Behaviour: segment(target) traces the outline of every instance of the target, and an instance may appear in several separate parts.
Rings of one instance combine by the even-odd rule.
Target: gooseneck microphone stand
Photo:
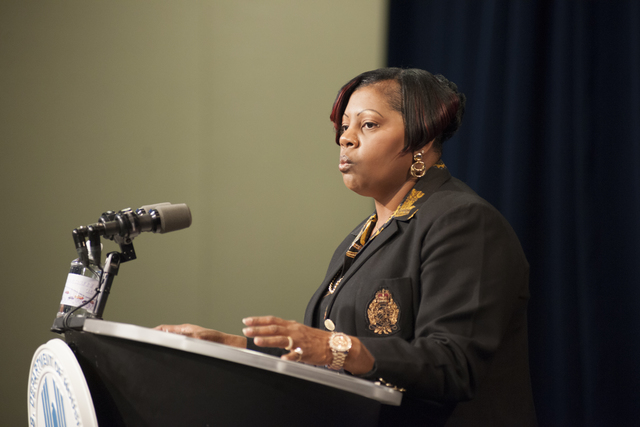
[[[80,263],[87,269],[97,274],[94,269],[100,270],[100,278],[97,290],[93,296],[83,304],[56,318],[51,330],[55,332],[63,332],[69,329],[82,329],[84,321],[87,317],[102,319],[103,314],[114,278],[118,273],[121,263],[136,259],[136,254],[131,240],[143,232],[165,233],[190,227],[192,219],[190,210],[186,204],[165,203],[144,206],[134,211],[129,207],[118,212],[110,211],[103,213],[98,222],[87,226],[78,227],[72,231],[73,238]],[[112,252],[108,253],[103,267],[100,266],[101,256],[101,236],[118,243],[121,252]],[[94,312],[83,315],[73,316],[76,311],[94,301],[96,302]]]
[[[86,227],[82,226],[72,231],[73,238],[80,261],[86,267],[90,267],[90,262],[86,243],[88,239],[91,252],[91,258],[99,263],[101,258],[101,250],[100,235],[104,235],[119,244],[121,252],[114,251],[107,254],[104,265],[101,269],[99,287],[94,297],[96,301],[95,309],[93,314],[89,313],[85,316],[73,316],[74,310],[60,317],[55,318],[51,331],[61,333],[70,329],[82,330],[86,317],[102,319],[113,281],[119,270],[120,263],[137,259],[131,238],[140,233],[135,227],[136,215],[131,209],[126,209],[117,213],[110,211],[103,213],[100,218],[100,222]],[[134,230],[134,234],[130,231],[116,234],[107,232],[110,224],[119,224],[121,230]],[[91,267],[97,267],[94,263]]]

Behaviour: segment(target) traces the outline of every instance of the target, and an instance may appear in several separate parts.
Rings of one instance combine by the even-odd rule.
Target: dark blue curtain
[[[467,114],[458,135],[444,145],[444,159],[453,174],[469,184],[507,217],[520,237],[531,266],[530,339],[531,370],[539,421],[541,426],[613,426],[640,425],[640,240],[640,1],[582,1],[576,0],[532,1],[427,0],[391,1],[387,65],[423,68],[450,78],[468,95]]]

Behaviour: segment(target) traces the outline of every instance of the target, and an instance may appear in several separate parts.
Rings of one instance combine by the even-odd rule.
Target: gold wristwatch
[[[352,346],[351,340],[346,334],[333,332],[330,337],[329,342],[329,346],[333,355],[333,359],[331,363],[327,367],[332,370],[340,370],[343,366],[348,353]]]

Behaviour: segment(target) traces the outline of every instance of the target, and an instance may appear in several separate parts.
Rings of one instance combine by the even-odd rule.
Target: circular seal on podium
[[[96,415],[88,386],[81,368],[74,354],[65,342],[60,339],[52,339],[38,348],[31,361],[28,384],[28,422],[30,427],[46,427],[53,426],[62,427],[73,426],[94,427],[98,426]]]

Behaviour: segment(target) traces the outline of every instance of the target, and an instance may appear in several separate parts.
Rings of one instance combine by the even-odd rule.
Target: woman
[[[442,145],[460,126],[466,99],[452,82],[422,70],[387,68],[363,73],[346,84],[338,93],[331,115],[340,149],[339,168],[346,186],[357,193],[374,199],[375,213],[352,232],[336,250],[324,281],[308,305],[303,324],[270,316],[245,318],[244,338],[191,325],[161,326],[157,329],[280,355],[284,359],[342,370],[360,377],[384,383],[406,392],[401,407],[383,407],[382,424],[463,425],[535,425],[535,415],[530,388],[527,349],[526,308],[528,297],[528,264],[515,234],[501,214],[458,179],[452,178],[441,159]]]

